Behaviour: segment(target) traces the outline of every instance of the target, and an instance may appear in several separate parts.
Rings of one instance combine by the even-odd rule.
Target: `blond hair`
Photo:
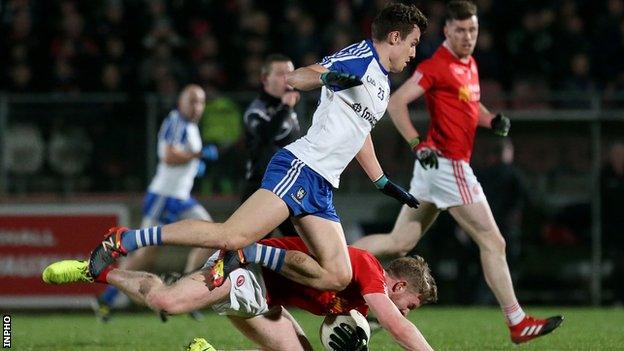
[[[415,255],[410,257],[404,257],[393,260],[387,265],[386,270],[390,276],[396,279],[401,279],[407,281],[409,290],[420,294],[420,300],[422,304],[432,303],[437,301],[437,286],[430,269],[425,260],[419,256]]]

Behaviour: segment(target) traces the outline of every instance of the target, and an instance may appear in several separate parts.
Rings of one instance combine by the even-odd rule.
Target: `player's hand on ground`
[[[415,151],[416,157],[421,166],[425,169],[432,168],[438,169],[438,157],[439,151],[432,148],[427,147],[423,147]]]
[[[294,107],[299,101],[300,100],[300,96],[299,92],[295,91],[288,91],[282,96],[281,100],[282,104],[286,105],[290,107]]]
[[[500,113],[498,113],[491,121],[491,127],[493,131],[496,135],[503,136],[507,136],[509,132],[511,124],[510,119]]]
[[[325,86],[332,87],[338,87],[343,89],[347,89],[353,87],[361,85],[362,81],[358,77],[354,75],[342,73],[334,71],[328,71],[320,74],[320,79]]]
[[[398,185],[389,180],[384,174],[381,178],[374,182],[375,186],[384,194],[394,198],[400,202],[409,206],[413,208],[418,208],[419,204],[418,200],[412,195],[404,189]]]
[[[214,144],[208,144],[203,147],[201,153],[201,158],[207,161],[215,161],[219,158],[219,154],[218,147]]]
[[[334,351],[364,351],[368,350],[368,339],[365,331],[359,326],[354,329],[353,327],[345,323],[342,323],[338,326],[334,327],[333,332],[330,336],[331,341],[328,343]]]

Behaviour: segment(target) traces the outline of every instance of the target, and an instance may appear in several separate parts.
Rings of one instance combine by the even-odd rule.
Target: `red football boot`
[[[512,342],[516,344],[527,342],[533,339],[550,333],[555,329],[560,326],[564,318],[563,316],[556,316],[545,319],[537,319],[527,315],[519,324],[509,327],[511,336]]]

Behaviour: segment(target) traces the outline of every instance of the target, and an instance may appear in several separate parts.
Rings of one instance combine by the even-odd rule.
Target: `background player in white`
[[[218,155],[216,147],[212,145],[202,148],[202,141],[197,125],[203,115],[205,104],[205,94],[202,88],[196,85],[187,85],[180,94],[177,109],[172,110],[162,123],[158,136],[158,150],[159,162],[156,174],[149,186],[143,205],[143,216],[141,227],[147,227],[166,224],[189,218],[205,221],[212,221],[209,213],[190,195],[196,175],[202,174],[206,166],[203,160],[214,160]],[[158,248],[148,247],[132,254],[121,262],[121,268],[131,270],[143,270],[152,268],[158,256]],[[119,291],[113,286],[109,286],[99,298],[96,313],[104,322],[110,319],[110,309]],[[185,272],[189,272],[202,266],[212,251],[204,249],[193,249],[188,256]]]
[[[417,200],[385,177],[375,155],[370,135],[371,129],[385,113],[390,93],[388,72],[401,72],[415,55],[421,32],[426,28],[427,20],[417,7],[393,2],[381,11],[372,23],[372,39],[356,43],[324,59],[322,63],[298,69],[288,75],[288,83],[296,89],[311,90],[322,86],[320,102],[313,116],[313,123],[306,135],[277,153],[268,166],[261,188],[245,201],[225,223],[210,223],[203,221],[187,220],[160,227],[139,230],[113,229],[101,245],[93,251],[90,261],[90,274],[97,280],[104,281],[111,265],[117,257],[146,245],[181,245],[232,250],[243,248],[255,242],[292,215],[297,230],[316,259],[297,251],[278,251],[266,258],[264,264],[297,282],[321,289],[341,290],[350,282],[352,275],[344,234],[332,202],[333,187],[339,187],[339,175],[355,156],[369,177],[382,192],[412,207],[418,206]],[[245,252],[247,261],[260,260],[261,245],[255,245]],[[218,286],[224,279],[223,264],[216,264],[214,283]],[[146,236],[150,237],[147,243],[137,240]]]
[[[486,198],[469,164],[475,132],[477,125],[491,129],[499,135],[506,136],[510,126],[509,119],[499,114],[495,116],[480,103],[480,92],[477,67],[472,55],[478,35],[477,7],[469,1],[451,1],[447,6],[447,18],[444,30],[446,39],[432,57],[419,65],[413,76],[400,87],[391,97],[388,109],[392,120],[401,134],[415,150],[417,159],[415,163],[410,192],[423,202],[417,210],[403,206],[391,234],[370,235],[357,241],[354,246],[368,250],[377,255],[404,255],[411,251],[442,210],[448,210],[461,227],[479,246],[483,270],[487,282],[498,301],[506,317],[514,343],[520,343],[548,333],[560,325],[563,318],[558,316],[545,319],[536,319],[526,315],[519,304],[514,291],[506,258],[505,241],[495,222]],[[431,124],[426,140],[420,144],[420,138],[409,117],[408,104],[424,94],[431,117]]]

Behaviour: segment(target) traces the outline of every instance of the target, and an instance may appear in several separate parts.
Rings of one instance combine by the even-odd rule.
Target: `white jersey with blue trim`
[[[162,124],[158,136],[158,150],[159,162],[156,174],[149,187],[148,191],[162,195],[177,198],[183,200],[189,199],[193,185],[195,176],[197,172],[199,164],[199,159],[194,159],[184,164],[174,165],[168,165],[164,161],[166,147],[170,145],[184,151],[196,153],[202,150],[202,142],[198,126],[196,123],[187,120],[176,110],[172,110]]]
[[[362,85],[342,90],[337,87],[323,87],[321,91],[320,102],[313,116],[313,122],[306,135],[285,147],[299,159],[330,182],[334,188],[338,188],[340,175],[362,147],[365,140],[375,125],[384,115],[389,101],[390,87],[387,72],[381,64],[377,53],[370,39],[351,45],[332,55],[324,58],[320,64],[330,70],[355,75],[361,79]]]

